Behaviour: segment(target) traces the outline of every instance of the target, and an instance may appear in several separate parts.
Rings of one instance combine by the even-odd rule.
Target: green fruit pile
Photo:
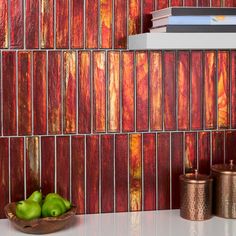
[[[42,194],[40,191],[34,191],[26,200],[22,201],[19,201],[16,205],[16,216],[21,219],[25,220],[29,220],[36,219],[42,217],[53,217],[60,216],[71,208],[71,202],[63,198],[63,197],[56,193],[48,193],[44,200]]]

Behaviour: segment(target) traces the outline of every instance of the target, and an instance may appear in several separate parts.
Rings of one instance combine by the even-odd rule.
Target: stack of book
[[[181,32],[185,33],[196,32],[236,32],[236,8],[214,8],[204,7],[200,8],[188,7],[171,7],[152,12],[152,27],[150,30],[151,34],[153,32],[176,32],[174,33]]]

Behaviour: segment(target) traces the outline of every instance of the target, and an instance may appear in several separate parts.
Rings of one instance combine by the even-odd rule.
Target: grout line
[[[209,139],[210,143],[210,148],[209,146],[210,152],[210,168],[212,166],[213,158],[213,154],[212,150],[213,148],[212,135],[213,135],[212,132],[209,132],[210,136],[210,141]]]
[[[2,56],[3,58],[2,51],[0,51],[0,112],[1,110],[0,115],[1,115],[0,118],[1,134],[3,137],[3,65],[2,61],[3,63]]]
[[[99,135],[99,213],[102,213],[102,198],[101,200],[102,193],[101,195],[102,189],[102,180],[101,182],[102,178],[101,179],[102,175],[101,177],[102,173],[102,169],[101,165],[102,159],[102,153],[101,146],[102,144],[101,135]]]
[[[119,132],[122,132],[123,126],[122,120],[123,112],[123,103],[122,99],[123,95],[123,85],[122,87],[123,81],[123,57],[122,59],[123,54],[120,50],[119,55],[119,71],[120,69],[119,77],[119,81],[120,79],[119,84],[120,87],[119,92],[119,100],[120,98],[119,102],[120,114],[119,120],[120,124],[120,128]]]
[[[93,107],[94,109],[93,104],[93,53],[95,52],[91,51],[90,52],[90,83],[91,87],[90,85],[91,89],[90,91],[91,101],[90,107],[91,111],[91,134],[93,134],[94,126],[93,128],[94,124],[94,111]]]
[[[162,96],[161,101],[162,99],[161,103],[162,109],[161,107],[162,111],[162,130],[164,130],[165,126],[165,111],[164,113],[165,109],[164,105],[165,99],[164,99],[165,97],[165,88],[164,84],[165,78],[164,79],[165,73],[165,65],[164,67],[165,60],[164,56],[164,52],[162,49],[161,54],[162,74]]]
[[[19,133],[18,127],[19,125],[19,118],[18,120],[19,116],[18,101],[18,75],[19,73],[18,69],[19,71],[18,64],[18,51],[16,51],[16,58],[15,60],[16,64],[15,62],[16,68],[15,67],[16,71],[16,89],[15,93],[16,97],[16,134],[18,137]]]
[[[87,160],[87,138],[88,137],[84,136],[84,212],[86,215],[87,211],[86,207],[87,203],[86,199],[87,193],[87,166],[86,168]]]
[[[39,156],[39,182],[41,192],[42,190],[42,153],[41,149],[42,145],[42,137],[38,137],[39,143],[39,148],[38,146],[39,150],[39,154],[38,152]]]
[[[71,50],[71,33],[72,35],[71,30],[71,0],[68,0],[68,42],[69,40],[68,45],[68,49]]]
[[[224,131],[224,164],[226,160],[226,131]]]
[[[61,83],[61,134],[65,133],[64,132],[64,114],[65,116],[64,111],[64,51],[61,51],[61,71],[60,69],[61,77],[60,75]]]
[[[144,8],[143,4],[145,3],[143,1],[145,0],[141,0],[140,3],[140,32],[143,33],[143,24],[144,20],[143,22],[144,13],[144,9],[142,8]]]
[[[219,76],[218,78],[219,74],[218,76],[219,71],[218,64],[219,57],[218,59],[219,53],[219,52],[217,49],[215,52],[214,50],[215,56],[215,68],[216,68],[214,81],[215,83],[215,98],[214,98],[216,102],[215,112],[216,114],[216,129],[219,130],[219,112],[218,108],[219,110],[218,97],[218,82]]]
[[[11,22],[10,11],[11,7],[10,4],[11,0],[7,0],[8,9],[7,10],[8,18],[7,16],[8,22],[8,30],[7,35],[8,45],[8,49],[10,49],[11,40],[10,36],[11,37],[10,33],[11,31]]]
[[[150,116],[151,112],[151,100],[150,102],[151,98],[151,67],[150,69],[151,65],[151,61],[150,57],[151,57],[150,51],[147,52],[148,60],[148,83],[147,87],[148,99],[148,130],[150,133],[151,129],[151,120]]]
[[[33,59],[34,55],[32,51],[30,54],[30,63],[31,63],[30,67],[31,77],[30,76],[32,86],[31,87],[31,101],[32,99],[31,106],[32,111],[31,120],[31,133],[33,136],[34,132],[34,91],[33,93],[34,84],[33,75],[34,77],[33,67],[33,63],[34,57]]]
[[[129,1],[131,0],[127,0],[126,3],[126,19],[127,17],[126,24],[126,49],[130,48],[129,47],[129,43],[128,39],[129,33]]]
[[[57,20],[56,15],[57,7],[56,0],[54,0],[53,6],[54,4],[53,8],[54,12],[53,13],[54,20],[53,24],[54,30],[53,34],[54,38],[54,49],[58,48],[57,47],[56,36],[57,38],[56,30],[57,32],[56,28],[57,30]]]
[[[229,78],[229,85],[228,83],[229,91],[229,104],[228,108],[229,122],[229,128],[232,128],[232,72],[231,68],[232,62],[232,52],[230,49],[229,56],[229,73],[228,71]]]
[[[1,48],[0,50],[4,52],[13,52],[17,51],[21,52],[30,51],[34,52],[34,51],[38,52],[45,51],[51,52],[50,51],[56,52],[54,51],[75,51],[86,52],[90,51],[99,52],[109,52],[107,51],[118,52],[122,51],[127,52],[136,52],[141,51],[139,50],[132,50],[120,49],[104,48],[98,49],[100,48],[92,48],[94,49],[86,48],[70,48],[72,49],[66,48],[54,48],[56,49],[50,48],[30,48],[26,49],[20,48],[11,48],[9,49],[5,48]],[[140,50],[142,51],[146,51],[148,50]],[[166,49],[165,51],[167,51]]]
[[[112,0],[112,22],[111,20],[112,26],[112,40],[111,38],[112,42],[112,49],[114,49],[115,45],[115,41],[114,43],[115,39],[115,18],[114,20],[115,12],[115,0]]]
[[[113,205],[113,212],[116,212],[116,135],[113,135],[113,196],[114,200]]]
[[[186,142],[185,144],[186,140],[186,132],[183,132],[183,150],[182,148],[183,152],[183,164],[182,162],[183,166],[183,174],[187,173],[186,172],[185,167],[186,153],[186,149],[185,151],[186,147]]]
[[[143,135],[145,134],[141,134],[141,179],[142,177],[141,182],[141,210],[143,211],[145,210],[144,207],[145,209],[144,204],[144,197],[145,195],[144,186],[145,188],[144,183],[145,185],[144,178],[144,151],[143,149],[144,143],[143,139],[144,139]]]
[[[27,9],[26,4],[26,0],[23,0],[22,4],[23,12],[23,46],[25,50],[26,48],[26,7]]]
[[[108,54],[109,53],[105,52],[105,128],[106,132],[108,132],[110,124],[109,119],[109,90],[108,92],[109,87],[108,85],[110,81],[109,75],[110,77],[108,66],[109,68],[108,55]]]
[[[23,166],[24,184],[24,199],[28,198],[27,197],[27,181],[26,166],[26,148],[28,152],[29,150],[28,151],[29,143],[29,139],[24,137],[23,139],[24,141],[23,146],[24,144],[23,151],[24,152],[23,155],[24,155],[23,158],[24,161]],[[26,144],[27,142],[27,146]]]
[[[159,174],[158,169],[158,137],[156,133],[155,136],[155,149],[157,150],[155,150],[156,166],[156,210],[158,210],[158,199],[159,195],[158,194],[158,183],[159,177],[158,179]]]
[[[192,62],[193,64],[192,59],[192,50],[190,50],[189,53],[189,64],[188,66],[189,70],[189,75],[188,73],[189,79],[189,95],[188,93],[189,101],[189,115],[188,113],[189,119],[189,129],[192,129]]]
[[[83,0],[83,49],[86,49],[86,0]]]
[[[72,203],[72,136],[69,136],[69,147],[70,145],[69,150],[69,198]]]
[[[206,71],[205,64],[206,50],[202,50],[202,64],[201,62],[202,70],[202,82],[201,86],[202,90],[202,97],[201,101],[202,109],[202,128],[205,129],[206,127],[206,111],[205,96],[206,98],[205,89],[205,69]]]
[[[197,169],[199,172],[199,136],[197,132],[196,137],[196,155]]]
[[[42,7],[41,0],[39,0],[39,7],[38,12],[39,16],[38,21],[38,48],[41,49],[41,9]]]
[[[172,137],[171,133],[169,134],[170,138],[170,144],[169,142],[170,148],[169,158],[170,164],[170,209],[172,209]]]
[[[136,133],[137,131],[137,70],[136,72],[137,68],[137,52],[134,52],[134,59],[133,63],[134,69],[133,75],[134,89],[134,129]]]
[[[127,212],[130,212],[130,150],[129,148],[130,144],[129,146],[130,142],[130,134],[128,134],[128,140],[127,144],[128,152],[128,156],[127,165],[128,163],[127,168],[128,168],[127,172],[128,174],[127,178],[128,182],[127,180],[128,184],[128,197],[127,201],[128,199],[128,205],[127,203],[128,207]]]
[[[78,52],[76,49],[75,54],[75,60],[76,66],[75,64],[76,72],[76,134],[78,134],[78,128],[79,112],[79,106],[78,108],[79,104],[78,102],[79,96],[79,87],[78,89],[79,79],[80,79],[79,76],[79,71],[78,60],[79,62],[78,56]]]
[[[49,124],[48,113],[49,102],[48,93],[49,89],[48,85],[49,81],[48,83],[49,80],[48,75],[48,70],[49,72],[48,68],[49,64],[48,66],[49,62],[48,55],[48,51],[46,51],[46,107],[47,105],[46,112],[46,133],[49,134],[49,130],[48,125],[49,127],[48,122]]]
[[[179,96],[178,81],[179,77],[178,79],[179,66],[178,68],[179,62],[179,51],[175,50],[174,52],[175,58],[174,64],[175,72],[175,81],[174,79],[175,85],[175,97],[176,99],[175,114],[176,130],[179,130],[179,124],[178,120],[179,121],[178,117],[179,109],[179,100],[178,102]]]
[[[9,202],[11,202],[11,154],[10,150],[11,138],[8,138],[8,159],[9,157],[8,164],[8,171],[9,173],[8,172],[9,187]]]
[[[101,5],[100,1],[103,1],[101,0],[94,0],[98,2],[97,17],[98,25],[98,27],[97,31],[98,29],[97,39],[98,41],[97,46],[100,50],[102,47],[102,34],[101,27],[102,29],[101,20],[101,15],[100,17],[101,9]]]
[[[55,151],[54,160],[55,169],[54,172],[55,170],[54,177],[55,181],[54,186],[54,192],[57,193],[57,140],[55,135],[54,140],[54,153]]]

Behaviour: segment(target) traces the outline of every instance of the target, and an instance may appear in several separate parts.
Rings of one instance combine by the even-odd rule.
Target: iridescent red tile
[[[54,21],[54,0],[42,0],[41,3],[41,12],[40,19],[41,19],[40,23],[40,27],[41,31],[40,30],[41,39],[40,44],[42,48],[53,48],[54,46],[54,25],[53,27]]]
[[[232,128],[236,128],[236,51],[231,51],[231,126]]]
[[[64,60],[62,61],[64,62],[63,67],[63,127],[64,133],[75,133],[76,131],[76,54],[75,52],[67,51],[68,52],[64,52],[63,56]]]
[[[91,214],[98,213],[99,211],[99,136],[87,136],[86,141],[86,213]]]
[[[156,9],[160,10],[159,9],[167,8],[169,4],[168,5],[168,0],[156,0]]]
[[[24,138],[11,138],[10,141],[10,167],[11,173],[10,177],[11,189],[11,201],[14,202],[24,199]]]
[[[210,0],[198,0],[198,7],[210,7]]]
[[[61,89],[62,86],[61,81],[61,77],[62,59],[61,52],[55,51],[49,51],[48,54],[48,64],[50,65],[48,68],[48,133],[51,134],[58,134],[62,132],[61,127],[62,129],[62,124],[61,120],[62,110]]]
[[[204,113],[205,119],[205,128],[210,129],[215,128],[216,126],[217,119],[216,114],[216,55],[214,51],[206,51],[204,57],[205,62],[204,67],[204,99],[205,115]]]
[[[72,203],[77,206],[77,214],[84,214],[85,212],[85,136],[73,136],[71,142],[71,164],[72,162],[71,168],[72,174],[71,172],[72,180],[71,184],[72,194]]]
[[[218,58],[217,62],[218,74],[217,76],[218,80],[218,87],[217,85],[218,93],[218,127],[221,128],[228,128],[229,120],[228,113],[229,115],[229,53],[226,51],[218,51]]]
[[[211,6],[214,7],[221,7],[221,0],[211,0]]]
[[[24,47],[24,28],[23,9],[23,1],[21,0],[11,0],[10,3],[10,44],[10,48],[15,48],[20,49]]]
[[[115,192],[116,190],[115,196],[116,202],[115,204],[116,208],[116,212],[123,212],[128,211],[128,135],[124,134],[117,134],[115,138]]]
[[[142,138],[140,134],[131,134],[129,140],[129,153],[130,151],[129,160],[129,193],[130,207],[130,211],[138,211],[142,210]]]
[[[1,20],[0,29],[0,48],[7,48],[8,46],[8,0],[2,0],[0,3],[0,22]]]
[[[29,52],[24,52],[22,51],[18,53],[18,131],[19,135],[24,135],[33,133],[32,132],[32,91],[31,70],[31,53]]]
[[[8,204],[9,200],[9,154],[9,139],[7,138],[1,138],[0,141],[0,157],[1,155],[0,162],[0,190],[1,188],[0,195],[0,200],[1,198],[0,205],[0,218],[5,218],[5,214],[4,209],[5,205]]]
[[[171,51],[167,51],[165,52],[164,53],[164,79],[164,128],[167,130],[175,130],[176,128],[176,88],[175,75],[176,71],[175,62],[175,52]]]
[[[189,76],[190,72],[189,59],[189,52],[185,51],[180,51],[178,54],[177,74],[178,78],[177,87],[178,85],[178,129],[181,130],[188,130],[189,128],[189,103],[190,97],[189,99],[190,91],[189,93],[190,80]]]
[[[79,52],[78,57],[78,87],[78,132],[81,133],[90,133],[91,131],[91,88],[90,71],[91,67],[90,56],[91,53],[89,51],[85,51],[83,52]]]
[[[86,11],[85,16],[86,20],[85,25],[85,31],[86,42],[85,47],[88,48],[98,48],[98,1],[91,0],[87,0],[86,3],[86,7],[85,5]]]
[[[198,129],[202,129],[203,113],[203,93],[202,89],[203,85],[203,73],[202,52],[200,51],[192,51],[191,54],[191,62],[190,66],[191,70],[191,128],[195,130]]]
[[[2,100],[3,105],[2,110],[3,108],[3,135],[16,135],[17,131],[16,122],[17,117],[16,116],[16,53],[12,51],[10,52],[6,52],[6,51],[2,53],[2,96],[3,102]]]
[[[100,48],[111,48],[112,46],[112,0],[100,0],[100,27],[99,25],[100,31]]]
[[[161,52],[150,52],[150,85],[149,89],[150,97],[150,122],[151,130],[161,130],[163,125],[163,114],[162,107],[163,101],[162,103],[163,98],[162,83],[162,56]]]
[[[84,1],[82,0],[72,0],[71,3],[71,47],[74,48],[83,48],[84,42],[84,19],[83,15],[84,9]]]
[[[34,134],[45,134],[47,130],[47,105],[46,107],[47,102],[46,77],[46,52],[40,51],[42,52],[34,52],[33,55],[34,56],[33,61],[33,93],[34,123]]]
[[[170,134],[168,133],[159,133],[161,134],[157,134],[157,152],[158,164],[157,162],[158,170],[158,209],[162,210],[166,209],[170,209]]]
[[[220,164],[224,163],[224,146],[224,132],[222,131],[219,132],[217,131],[213,132],[212,133],[212,164]]]
[[[122,69],[123,67],[122,74],[122,127],[123,131],[127,132],[128,131],[134,131],[134,102],[134,64],[133,66],[134,60],[134,53],[132,52],[122,52]]]
[[[62,136],[60,136],[56,138],[56,151],[57,155],[56,159],[57,165],[57,181],[56,185],[57,193],[58,193],[62,196],[67,199],[70,199],[70,151],[70,137]]]
[[[143,205],[144,210],[156,210],[156,178],[157,180],[156,171],[156,135],[154,134],[143,134],[143,165],[144,174],[143,172],[144,184],[144,207]]]
[[[56,1],[56,47],[59,48],[68,48],[69,46],[69,0],[62,0],[60,1]]]
[[[197,0],[185,0],[184,2],[184,6],[197,6]]]
[[[42,192],[45,196],[48,193],[56,191],[55,190],[55,138],[51,136],[42,136],[41,139],[41,186]]]
[[[115,0],[114,3],[114,9],[115,9],[113,17],[114,17],[114,47],[117,48],[124,48],[126,47],[127,37],[127,21],[126,23],[127,15],[127,5],[126,1],[122,0]]]
[[[94,123],[94,131],[97,132],[105,132],[106,128],[106,76],[106,65],[105,52],[99,51],[101,52],[94,52],[93,55],[93,89],[94,95],[93,93],[94,109],[93,119]]]
[[[26,140],[25,144],[26,154],[26,195],[27,197],[31,195],[32,193],[33,192],[40,189],[40,154],[39,137],[35,136],[33,137],[27,137]]]
[[[101,211],[104,213],[110,212],[114,212],[114,135],[103,135],[101,139]]]
[[[128,35],[130,35],[137,34],[141,32],[141,0],[130,0],[129,2],[129,6],[128,13],[129,11],[128,18]]]
[[[195,169],[197,169],[197,133],[191,132],[187,133],[185,133],[185,148],[184,159],[185,173],[194,172]]]
[[[155,0],[144,0],[142,4],[143,4],[143,32],[149,32],[149,30],[152,26],[152,22],[151,21],[152,17],[151,12],[154,11]]]
[[[38,48],[39,44],[39,0],[27,0],[25,1],[26,5],[26,36],[25,34],[26,40],[26,48]]]
[[[108,54],[108,74],[109,72],[108,83],[108,131],[113,132],[118,132],[120,128],[120,53],[118,52],[114,52],[110,51]]]
[[[183,6],[183,1],[181,0],[171,0],[171,6],[174,6],[172,7],[177,6]]]
[[[136,127],[137,131],[147,131],[149,127],[148,126],[148,97],[148,56],[147,52],[137,52],[136,55]]]

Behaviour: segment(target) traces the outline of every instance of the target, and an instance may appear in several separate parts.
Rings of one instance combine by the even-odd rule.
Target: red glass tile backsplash
[[[10,1],[2,0],[0,4],[0,177],[0,219],[5,216],[2,209],[7,202],[23,199],[35,190],[41,188],[44,195],[56,191],[71,200],[77,207],[77,214],[179,208],[179,191],[178,178],[180,174],[191,172],[198,168],[201,173],[209,173],[211,164],[228,162],[232,159],[236,161],[234,149],[236,140],[236,50],[160,50],[127,51],[127,35],[148,31],[151,26],[151,11],[169,6],[210,6],[210,1],[180,0],[95,0],[64,0],[60,1],[50,0],[14,0]],[[221,1],[221,6],[236,6],[233,0]],[[219,0],[211,1],[211,5],[219,6]]]

